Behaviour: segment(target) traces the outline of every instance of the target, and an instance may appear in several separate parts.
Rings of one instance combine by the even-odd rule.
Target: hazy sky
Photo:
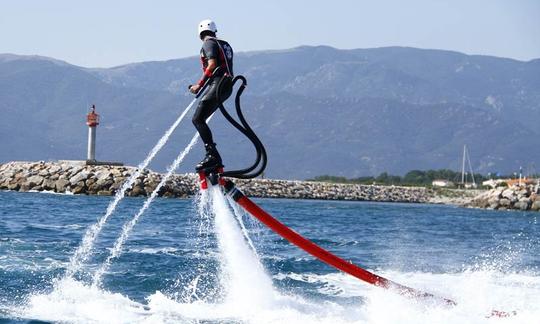
[[[127,0],[96,0],[88,1],[66,0],[0,0],[0,53],[35,54],[54,57],[75,64],[90,67],[105,67],[139,61],[160,60],[197,55],[200,46],[195,27],[202,18],[213,18],[218,24],[219,36],[230,41],[236,51],[291,48],[301,45],[328,45],[340,48],[363,48],[389,46],[406,46],[454,50],[470,54],[484,54],[526,60],[540,57],[540,0],[383,0],[283,1],[279,0],[205,1],[157,0],[153,1]]]

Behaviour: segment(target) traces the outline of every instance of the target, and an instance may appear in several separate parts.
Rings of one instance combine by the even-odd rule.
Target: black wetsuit
[[[202,139],[205,144],[212,144],[213,140],[211,131],[206,123],[206,119],[218,108],[220,104],[217,97],[217,87],[221,79],[224,83],[221,88],[220,98],[223,103],[232,93],[231,79],[233,76],[233,51],[230,45],[226,41],[211,37],[205,40],[201,49],[201,62],[204,70],[206,69],[209,59],[216,59],[219,69],[211,80],[205,95],[201,99],[193,117],[192,121]]]

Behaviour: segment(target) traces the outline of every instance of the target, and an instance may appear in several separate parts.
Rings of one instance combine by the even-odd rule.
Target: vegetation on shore
[[[312,179],[308,179],[308,181],[314,181],[338,183],[361,184],[395,185],[406,186],[424,186],[431,187],[433,180],[442,179],[458,183],[461,181],[461,174],[462,173],[447,169],[439,169],[437,170],[429,170],[425,171],[419,170],[414,170],[410,171],[403,176],[393,175],[384,172],[377,176],[368,176],[353,178],[349,178],[338,176],[326,175],[318,176]],[[474,177],[477,184],[480,184],[484,181],[494,177],[486,176],[475,172]],[[512,178],[509,176],[498,176],[495,178]],[[469,174],[467,182],[471,182],[471,178]]]

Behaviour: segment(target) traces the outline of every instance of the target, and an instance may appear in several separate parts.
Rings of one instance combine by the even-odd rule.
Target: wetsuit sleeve
[[[217,42],[214,40],[210,39],[203,42],[202,51],[206,60],[213,59],[218,59],[219,52],[219,48]],[[199,80],[198,85],[203,86],[206,81],[207,80],[212,76],[212,72],[207,69],[205,69],[203,73],[203,77]]]
[[[218,45],[216,41],[212,39],[211,39],[204,41],[202,48],[207,59],[218,59],[219,55],[219,50]]]

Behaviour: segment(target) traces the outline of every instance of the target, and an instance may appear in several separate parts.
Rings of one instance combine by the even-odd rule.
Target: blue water
[[[518,312],[516,316],[504,319],[504,323],[538,322],[540,314],[540,228],[537,213],[477,210],[435,205],[264,199],[256,200],[264,209],[301,234],[343,258],[398,282],[456,300],[459,305],[452,309],[436,306],[427,306],[361,282],[321,263],[280,238],[245,214],[243,220],[263,268],[280,300],[254,314],[247,316],[221,311],[220,305],[224,295],[222,265],[224,254],[220,247],[213,216],[200,216],[194,199],[157,199],[134,228],[119,258],[114,260],[100,287],[90,288],[91,276],[106,258],[125,221],[130,220],[144,202],[144,198],[125,198],[99,236],[89,261],[72,282],[59,284],[73,253],[80,243],[85,230],[103,214],[111,198],[33,193],[0,192],[0,318],[23,322],[31,320],[78,322],[231,322],[350,323],[472,323],[501,321],[487,316],[492,308]],[[55,291],[63,297],[56,300]]]

